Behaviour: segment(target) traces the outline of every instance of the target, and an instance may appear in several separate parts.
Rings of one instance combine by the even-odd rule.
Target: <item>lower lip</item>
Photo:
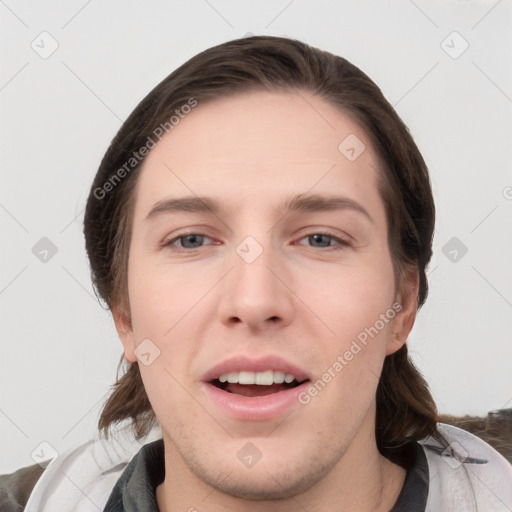
[[[208,398],[225,414],[233,419],[245,421],[262,421],[274,419],[281,416],[294,406],[299,406],[298,396],[301,392],[306,390],[309,385],[309,380],[296,387],[268,395],[255,397],[248,397],[224,391],[209,383],[202,383],[202,387]]]

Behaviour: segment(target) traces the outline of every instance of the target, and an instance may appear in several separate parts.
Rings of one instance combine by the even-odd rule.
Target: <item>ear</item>
[[[392,354],[401,348],[405,343],[414,325],[417,311],[417,301],[419,290],[419,276],[417,269],[404,269],[393,309],[397,309],[400,304],[400,309],[396,314],[391,324],[390,335],[387,346],[386,355]]]
[[[123,345],[125,358],[132,363],[138,361],[134,353],[135,347],[132,324],[130,315],[125,306],[119,305],[112,308],[112,314],[118,335]]]

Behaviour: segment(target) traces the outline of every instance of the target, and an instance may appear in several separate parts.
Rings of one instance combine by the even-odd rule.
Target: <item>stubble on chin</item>
[[[331,449],[307,453],[297,448],[298,452],[291,455],[290,460],[282,461],[265,459],[264,451],[261,459],[252,467],[245,467],[236,456],[236,452],[232,454],[232,462],[225,459],[231,455],[209,455],[205,453],[198,454],[195,450],[188,450],[182,453],[182,459],[191,474],[208,486],[225,495],[246,500],[258,501],[290,499],[308,491],[322,480],[342,457],[344,449],[340,447],[338,453]],[[322,442],[320,446],[329,446]]]

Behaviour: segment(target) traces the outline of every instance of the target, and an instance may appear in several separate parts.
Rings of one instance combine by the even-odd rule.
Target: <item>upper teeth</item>
[[[285,382],[290,383],[296,378],[291,374],[285,374],[285,372],[268,370],[261,372],[253,372],[249,371],[231,372],[223,374],[219,377],[220,382],[237,383],[247,385],[253,384],[262,385],[271,385],[275,383],[279,384]]]

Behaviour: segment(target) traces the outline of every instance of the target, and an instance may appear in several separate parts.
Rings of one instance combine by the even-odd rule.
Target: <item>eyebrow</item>
[[[351,210],[363,214],[369,221],[373,223],[373,219],[365,208],[357,202],[349,198],[340,196],[327,196],[315,194],[299,194],[288,199],[283,202],[282,207],[286,213],[297,212],[320,212],[342,210]],[[146,217],[146,221],[164,214],[175,212],[200,213],[211,213],[217,215],[222,208],[220,203],[216,200],[212,198],[203,196],[187,196],[189,197],[171,198],[166,198],[155,203]]]
[[[191,197],[171,198],[167,198],[155,203],[145,219],[148,220],[166,213],[177,212],[202,213],[208,212],[216,214],[220,210],[220,206],[218,202],[212,198],[195,196],[189,196]]]
[[[363,214],[369,221],[373,223],[373,219],[365,208],[356,201],[346,197],[338,196],[326,196],[314,194],[310,195],[302,194],[293,197],[283,203],[284,209],[288,212],[318,212],[342,210],[351,210]]]

